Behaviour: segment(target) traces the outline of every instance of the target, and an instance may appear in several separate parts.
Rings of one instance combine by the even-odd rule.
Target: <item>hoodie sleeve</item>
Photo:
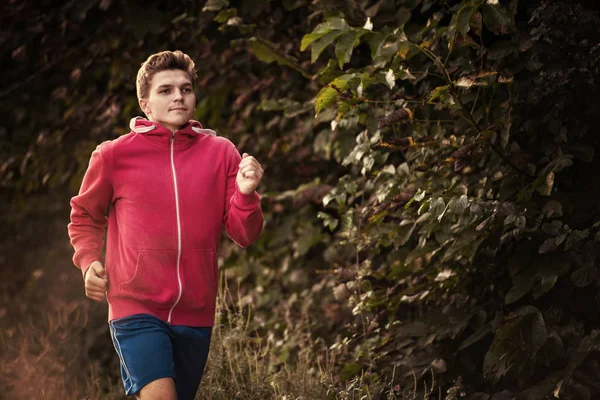
[[[242,248],[248,247],[252,243],[257,240],[262,230],[264,217],[263,216],[258,194],[256,191],[251,194],[242,194],[237,188],[236,178],[239,168],[241,157],[235,146],[232,145],[230,150],[226,182],[227,188],[225,202],[225,212],[223,218],[223,222],[226,232],[231,239]]]
[[[93,261],[101,261],[101,254],[104,244],[103,238],[108,221],[106,214],[113,195],[113,187],[102,155],[101,144],[91,155],[88,168],[84,176],[79,193],[71,199],[70,204],[71,208],[70,219],[68,226],[68,233],[75,252],[73,259],[74,264],[81,269],[83,276]]]

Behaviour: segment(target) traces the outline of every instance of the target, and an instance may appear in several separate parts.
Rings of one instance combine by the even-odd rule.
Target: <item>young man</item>
[[[246,247],[257,239],[262,229],[263,217],[256,188],[263,176],[263,169],[255,158],[246,154],[241,157],[233,144],[192,119],[196,100],[193,88],[196,73],[193,61],[185,53],[165,51],[150,56],[141,66],[136,82],[139,104],[148,119],[138,117],[131,120],[131,132],[114,140],[103,142],[93,152],[78,195],[71,199],[71,219],[68,230],[75,252],[73,260],[83,273],[86,295],[97,302],[107,298],[111,336],[121,364],[121,372],[126,394],[145,399],[193,399],[199,385],[207,358],[214,319],[218,280],[217,255],[223,224],[228,235],[241,247]],[[101,256],[106,225],[108,227],[105,261]]]

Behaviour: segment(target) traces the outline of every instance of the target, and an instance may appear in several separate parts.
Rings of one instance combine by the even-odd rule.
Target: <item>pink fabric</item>
[[[117,139],[101,143],[92,154],[79,194],[71,199],[71,220],[68,230],[75,251],[73,262],[84,274],[94,260],[103,261],[107,272],[109,284],[107,294],[110,320],[142,312],[151,314],[166,321],[172,306],[171,325],[213,326],[218,283],[217,253],[223,224],[228,235],[241,247],[246,247],[257,239],[262,229],[263,217],[258,193],[244,195],[238,191],[235,181],[241,157],[234,145],[227,139],[218,137],[195,121],[176,131],[173,152],[179,202],[181,249],[179,256],[179,273],[182,289],[180,298],[179,280],[177,276],[178,236],[175,190],[172,171],[170,143],[172,132],[158,124],[139,118],[132,121],[132,132]],[[103,237],[107,226],[106,260],[102,260]]]

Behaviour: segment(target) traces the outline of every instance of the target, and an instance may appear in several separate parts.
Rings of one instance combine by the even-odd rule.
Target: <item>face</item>
[[[179,129],[191,119],[193,115],[196,100],[191,80],[188,74],[181,70],[166,70],[155,73],[152,78],[148,98],[139,100],[140,107],[151,121],[156,122],[168,129],[175,130]]]

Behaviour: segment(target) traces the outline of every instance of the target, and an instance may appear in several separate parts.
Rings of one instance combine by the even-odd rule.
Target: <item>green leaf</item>
[[[491,329],[489,325],[486,325],[471,335],[462,342],[459,347],[459,350],[462,350],[476,343],[491,333]]]
[[[339,30],[335,30],[328,33],[314,42],[311,49],[311,62],[314,63],[318,58],[325,48],[338,38],[344,34],[344,32]]]
[[[536,299],[543,295],[545,293],[552,289],[556,283],[558,278],[558,276],[554,274],[551,275],[542,277],[542,278],[539,285],[536,289],[533,294]]]
[[[229,1],[227,0],[208,0],[202,10],[203,11],[219,11],[224,8],[229,6]]]
[[[303,51],[314,42],[329,34],[333,31],[340,31],[345,32],[350,29],[345,20],[340,18],[333,18],[320,24],[310,33],[306,35],[302,38],[301,47],[301,51]]]
[[[348,87],[348,81],[352,78],[356,76],[355,74],[346,74],[337,78],[328,85],[320,90],[315,99],[315,112],[317,115],[324,109],[330,106],[335,100],[338,97],[339,93],[345,91]]]
[[[453,202],[452,201],[451,209],[453,213],[458,214],[462,214],[464,211],[468,206],[468,197],[465,195],[461,195],[458,199]]]
[[[301,45],[301,51],[305,51],[313,42],[321,38],[331,32],[324,32],[322,33],[311,33],[306,35],[302,38]]]
[[[450,86],[448,85],[443,85],[445,86],[440,86],[433,89],[429,95],[428,101],[426,101],[430,104],[436,102],[434,101],[440,99],[440,102],[445,103],[450,98],[450,94],[449,92]]]
[[[571,279],[574,285],[578,287],[584,287],[589,285],[595,277],[597,271],[591,266],[584,266],[574,271],[571,275]]]
[[[483,22],[490,31],[497,35],[506,35],[515,32],[515,28],[514,17],[503,7],[499,4],[488,4],[490,3],[484,5],[482,12],[483,16]]]
[[[231,8],[226,10],[221,10],[215,18],[214,20],[219,23],[223,23],[229,20],[229,19],[237,16],[237,9],[235,8]]]
[[[426,192],[427,191],[421,190],[420,187],[416,193],[415,192],[414,199],[415,201],[419,202],[423,200],[425,196]]]
[[[287,66],[295,68],[295,61],[290,58],[289,57],[279,53],[275,48],[274,44],[263,39],[254,37],[249,40],[251,44],[251,48],[253,53],[259,60],[267,63],[276,62],[281,65]]]
[[[312,33],[327,33],[330,31],[335,30],[348,31],[350,28],[346,21],[344,19],[335,17],[337,18],[332,18],[320,24],[314,29]]]
[[[348,364],[344,366],[340,373],[340,378],[342,381],[346,381],[356,376],[362,371],[363,367],[363,366],[357,363],[351,363],[353,364]]]
[[[316,97],[315,102],[315,113],[318,114],[324,109],[331,105],[335,100],[339,93],[337,90],[330,87],[323,87],[319,92]]]
[[[335,53],[338,60],[340,69],[342,69],[344,64],[348,63],[350,61],[353,49],[359,44],[361,37],[367,32],[363,31],[355,30],[343,34],[336,44],[335,49]]]
[[[456,24],[456,28],[459,33],[463,36],[467,35],[470,28],[470,24],[469,23],[472,15],[477,9],[477,7],[473,7],[471,4],[467,4],[460,9],[458,13]]]
[[[484,358],[483,369],[484,376],[495,382],[510,371],[521,381],[532,373],[531,361],[546,342],[547,338],[547,332],[544,320],[538,309],[532,306],[525,306],[507,317],[497,329],[491,346]]]
[[[548,238],[540,245],[539,250],[538,250],[540,254],[542,254],[555,250],[557,246],[556,239],[554,238]]]
[[[520,275],[516,275],[513,279],[513,285],[507,294],[505,298],[505,304],[508,305],[517,301],[529,292],[534,287],[535,281],[528,276]]]
[[[379,48],[386,38],[386,35],[380,32],[370,32],[367,37],[367,42],[370,48],[372,58],[375,58]]]

